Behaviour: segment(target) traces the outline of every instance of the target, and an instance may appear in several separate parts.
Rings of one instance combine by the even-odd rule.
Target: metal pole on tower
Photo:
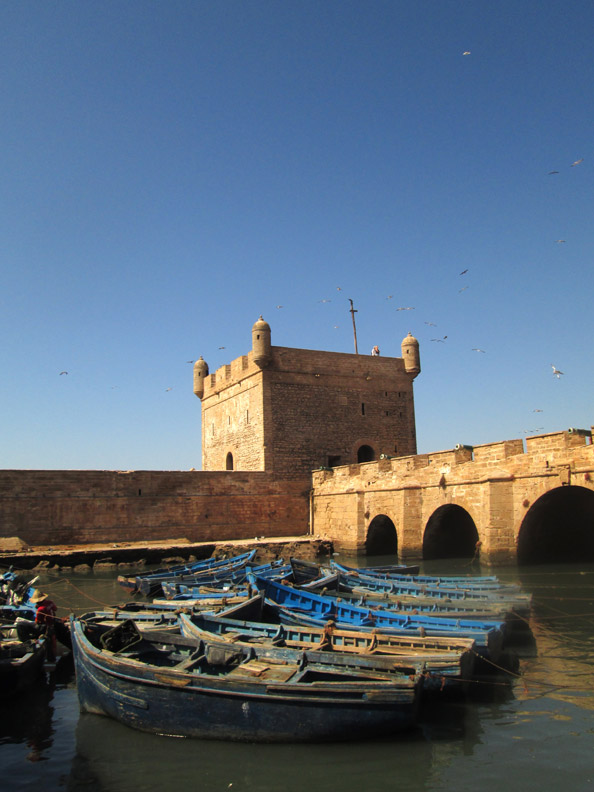
[[[352,318],[354,336],[354,340],[355,354],[358,354],[357,335],[356,331],[355,316],[357,309],[354,309],[353,300],[349,298],[350,306],[351,304],[350,311]]]

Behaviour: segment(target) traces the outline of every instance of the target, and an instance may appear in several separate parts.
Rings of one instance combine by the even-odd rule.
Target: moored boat
[[[282,657],[272,651],[249,647],[234,647],[222,642],[195,641],[166,631],[160,635],[143,633],[126,622],[113,629],[101,624],[89,624],[72,616],[71,627],[79,701],[82,710],[112,717],[126,725],[155,734],[255,742],[295,742],[329,740],[350,740],[403,731],[414,726],[420,694],[420,680],[381,668],[326,661],[317,653],[298,652],[299,659]]]

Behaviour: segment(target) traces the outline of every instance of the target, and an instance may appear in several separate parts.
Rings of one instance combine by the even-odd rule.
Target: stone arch
[[[229,451],[226,456],[225,465],[225,469],[229,471],[230,470],[234,470],[234,460],[233,455],[231,451]]]
[[[375,452],[372,446],[368,444],[363,444],[358,447],[357,452],[357,463],[361,463],[370,462],[374,461],[376,457]]]
[[[477,528],[473,519],[466,509],[458,505],[452,504],[446,504],[436,509],[428,521],[423,536],[422,556],[425,560],[445,558],[470,558],[474,557],[479,539]]]
[[[365,550],[367,555],[397,555],[398,551],[398,541],[396,528],[393,522],[387,515],[379,514],[372,519],[368,527],[365,543]]]
[[[549,491],[538,498],[525,515],[519,530],[517,545],[517,561],[521,564],[588,562],[594,562],[594,492],[581,486],[562,486]]]

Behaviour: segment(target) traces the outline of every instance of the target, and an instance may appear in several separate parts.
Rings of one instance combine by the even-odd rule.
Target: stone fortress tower
[[[321,467],[329,467],[417,453],[413,390],[413,381],[420,372],[419,343],[410,333],[402,342],[402,358],[339,353],[271,346],[271,327],[261,316],[252,327],[252,351],[211,373],[202,357],[194,364],[194,393],[202,402],[202,468],[206,471],[224,470],[265,471],[288,477],[299,476]]]

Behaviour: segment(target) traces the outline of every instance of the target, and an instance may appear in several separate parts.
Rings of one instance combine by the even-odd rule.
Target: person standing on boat
[[[44,634],[47,638],[47,659],[53,662],[56,658],[56,645],[55,626],[57,607],[55,603],[50,599],[48,595],[36,589],[30,597],[29,600],[36,608],[35,624],[38,626],[40,634]]]

